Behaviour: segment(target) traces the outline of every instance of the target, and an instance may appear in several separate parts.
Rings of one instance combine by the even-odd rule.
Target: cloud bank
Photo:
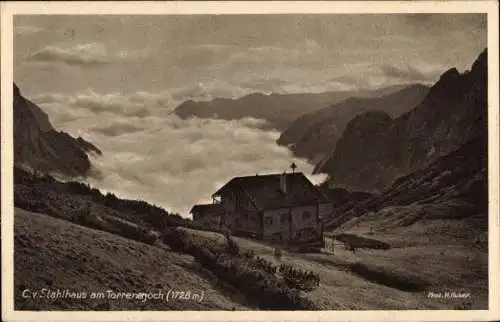
[[[117,61],[129,61],[129,60],[146,58],[149,53],[145,50],[118,50],[111,53],[103,44],[97,43],[82,43],[80,44],[67,44],[49,45],[37,51],[28,57],[27,60],[31,62],[46,63],[61,64],[69,66],[73,66],[93,68],[105,66]]]
[[[14,32],[16,35],[23,36],[31,36],[39,33],[43,31],[43,29],[35,26],[27,25],[17,25],[19,26],[14,26]]]
[[[170,113],[172,107],[168,102],[166,93],[136,93],[126,96],[121,96],[115,93],[100,95],[94,92],[85,92],[71,96],[57,94],[41,96],[32,99],[48,112],[56,128],[64,130],[76,135],[80,135],[94,143],[104,152],[103,156],[93,159],[93,164],[102,174],[98,177],[89,178],[89,182],[103,190],[113,192],[124,198],[141,199],[158,205],[187,217],[189,210],[193,204],[210,201],[211,194],[219,187],[234,176],[239,176],[282,172],[294,161],[304,173],[311,174],[313,166],[303,160],[294,158],[289,150],[275,145],[279,132],[263,130],[264,121],[250,118],[233,121],[198,119],[183,120]],[[325,178],[321,176],[309,176],[314,182],[319,182]]]

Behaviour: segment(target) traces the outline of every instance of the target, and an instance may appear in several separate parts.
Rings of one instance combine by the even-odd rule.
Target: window
[[[249,219],[248,213],[245,213],[243,216],[244,219],[247,220]]]
[[[273,223],[273,218],[271,217],[265,217],[264,219],[264,223],[267,225],[272,225]]]
[[[302,219],[305,219],[306,220],[311,218],[311,213],[307,211],[304,211],[302,215]]]
[[[288,214],[282,214],[280,218],[281,224],[285,224],[288,220]]]

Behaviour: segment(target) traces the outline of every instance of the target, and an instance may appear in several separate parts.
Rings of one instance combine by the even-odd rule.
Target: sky
[[[310,173],[313,167],[304,160],[294,159],[289,151],[274,144],[280,133],[262,129],[263,120],[246,119],[234,121],[208,120],[180,120],[170,112],[186,99],[209,100],[216,97],[235,98],[254,92],[292,93],[337,91],[375,88],[404,83],[433,84],[446,69],[457,67],[459,71],[467,70],[486,45],[486,16],[479,14],[402,14],[368,15],[327,14],[321,15],[254,15],[60,16],[15,16],[14,21],[14,79],[25,96],[39,105],[49,116],[55,128],[83,137],[97,145],[103,152],[103,156],[92,161],[102,175],[88,181],[105,191],[112,191],[125,198],[143,199],[185,215],[193,203],[204,202],[217,187],[233,176],[269,172],[281,172],[294,160],[305,173]]]

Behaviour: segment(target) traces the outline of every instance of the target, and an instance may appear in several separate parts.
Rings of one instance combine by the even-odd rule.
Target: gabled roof
[[[327,202],[326,196],[321,193],[318,188],[311,183],[301,172],[297,173],[276,174],[266,175],[260,175],[241,177],[236,177],[232,179],[217,191],[213,195],[220,195],[227,191],[236,190],[242,191],[260,210],[269,209],[273,209],[298,205],[303,205],[320,202]],[[281,189],[281,176],[286,176],[286,194]]]
[[[195,205],[191,208],[190,213],[199,212],[209,213],[216,214],[222,214],[224,211],[222,205],[218,204],[197,204],[199,205]]]

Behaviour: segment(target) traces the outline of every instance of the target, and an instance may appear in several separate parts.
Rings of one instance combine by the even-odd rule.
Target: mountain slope
[[[41,110],[38,106],[22,96],[20,90],[14,83],[13,109],[14,115],[14,160],[15,164],[29,167],[38,171],[47,172],[55,172],[70,176],[85,176],[89,170],[91,165],[87,153],[92,153],[101,154],[100,150],[92,144],[86,141],[80,137],[76,139],[64,132],[59,132],[54,129],[51,124],[48,115]]]
[[[213,278],[204,273],[189,256],[170,251],[167,246],[141,243],[105,232],[88,228],[42,214],[30,212],[16,208],[14,219],[14,275],[14,304],[16,310],[181,310],[214,310],[249,309],[242,296],[234,291],[219,286]],[[90,299],[90,292],[107,292],[107,290],[136,293],[143,292],[163,292],[164,296],[169,290],[186,292],[190,291],[191,295],[204,296],[199,300],[170,300],[150,299],[146,301],[130,299]],[[23,290],[28,289],[35,291],[44,288],[55,291],[87,292],[87,298],[79,299],[64,297],[55,300],[22,298]]]
[[[317,171],[329,174],[331,183],[357,190],[379,191],[390,186],[394,179],[430,164],[439,157],[447,154],[486,131],[487,113],[487,54],[485,49],[474,63],[470,71],[460,74],[453,68],[443,74],[440,79],[431,89],[423,101],[409,112],[391,121],[386,116],[382,118],[378,115],[370,112],[350,121],[341,137],[338,141],[333,155],[316,169]]]
[[[337,141],[344,130],[347,123],[354,117],[369,110],[384,111],[388,113],[394,118],[413,108],[422,101],[429,90],[425,85],[415,84],[399,88],[393,88],[394,91],[379,92],[380,97],[351,97],[341,102],[304,115],[294,121],[292,125],[284,131],[276,143],[282,145],[289,146],[297,156],[307,158],[316,164],[334,152]]]
[[[418,170],[396,180],[392,186],[380,194],[363,200],[355,204],[339,205],[335,212],[336,216],[328,219],[325,225],[330,229],[335,229],[366,232],[372,229],[383,231],[411,226],[417,223],[435,223],[447,221],[449,225],[454,226],[448,221],[467,220],[466,229],[487,233],[488,217],[487,132],[483,131],[478,136],[447,155],[440,157],[427,167]],[[440,237],[431,235],[426,236],[436,238]],[[461,232],[467,235],[467,230]]]
[[[367,90],[318,93],[284,94],[272,94],[268,95],[260,93],[253,93],[237,99],[223,99],[219,98],[209,101],[203,101],[197,102],[189,100],[179,105],[173,112],[181,118],[197,117],[202,118],[212,118],[216,117],[221,119],[228,120],[238,119],[249,117],[266,120],[270,128],[282,131],[292,124],[294,120],[306,113],[315,111],[325,106],[337,103],[352,96],[372,97],[395,91],[401,88],[401,85],[371,91]]]

